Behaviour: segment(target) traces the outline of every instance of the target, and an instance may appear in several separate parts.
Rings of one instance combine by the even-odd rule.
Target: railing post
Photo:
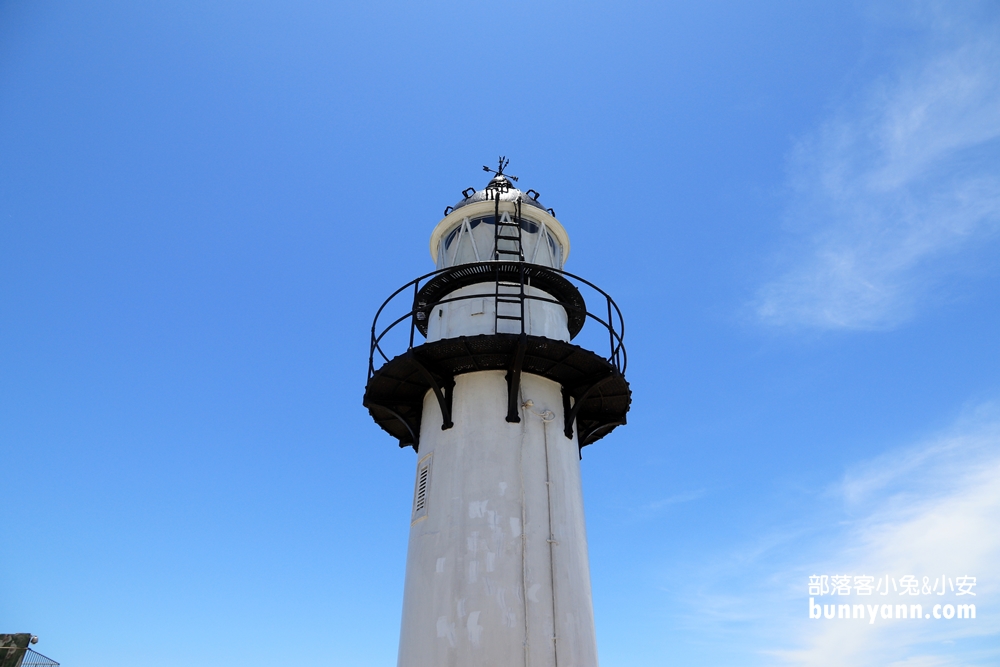
[[[370,380],[374,373],[374,354],[376,350],[377,343],[376,334],[378,319],[378,313],[373,321],[371,329],[370,351],[369,358],[369,367],[368,376]]]
[[[606,295],[607,303],[609,338],[610,347],[609,352],[609,362],[614,363],[615,357],[615,343],[614,328],[612,316],[612,302],[610,296]]]
[[[419,279],[414,282],[414,295],[411,309],[409,341],[408,349],[412,349],[414,339],[416,315],[417,303],[417,299],[419,292]]]
[[[523,255],[523,249],[522,254],[519,264],[520,302],[521,329],[520,333],[523,337],[525,334],[526,303],[525,284],[525,274],[524,276],[525,267]],[[518,231],[519,237],[522,232],[519,225]],[[520,226],[520,215],[518,211],[518,223]],[[518,199],[518,208],[520,205],[520,199]]]

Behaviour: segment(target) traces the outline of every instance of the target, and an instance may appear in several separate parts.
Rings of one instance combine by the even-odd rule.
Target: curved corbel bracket
[[[419,431],[406,419],[398,412],[387,406],[380,404],[370,404],[366,402],[365,407],[375,406],[388,412],[406,428],[411,437],[411,442],[404,442],[403,439],[399,439],[399,447],[402,448],[408,446],[412,446],[415,452],[419,452]]]
[[[611,371],[606,375],[584,385],[587,387],[581,395],[577,397],[571,409],[569,405],[569,399],[571,394],[565,387],[563,390],[564,414],[565,420],[564,427],[564,432],[567,438],[571,439],[573,436],[573,425],[579,411],[582,406],[591,393],[599,387],[615,377],[615,371]]]
[[[581,448],[591,444],[597,440],[596,435],[603,432],[609,431],[615,428],[626,424],[625,420],[610,422],[602,424],[590,430],[585,434],[581,432],[581,437],[579,447]]]
[[[519,337],[514,357],[511,365],[507,372],[506,377],[508,388],[508,409],[506,420],[509,423],[520,423],[518,396],[522,369],[527,346],[527,335],[522,332]]]
[[[454,381],[452,377],[442,374],[447,379],[443,387],[438,382],[426,363],[422,361],[410,350],[407,355],[423,378],[431,387],[438,401],[442,415],[442,430],[453,428],[452,413],[452,398]]]

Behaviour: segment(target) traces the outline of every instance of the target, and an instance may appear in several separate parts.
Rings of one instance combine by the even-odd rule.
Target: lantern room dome
[[[569,237],[552,208],[546,208],[539,200],[541,195],[534,189],[521,190],[513,185],[519,178],[502,173],[509,160],[501,156],[496,170],[483,166],[484,170],[493,174],[483,189],[467,188],[461,192],[464,199],[444,209],[444,217],[433,230],[430,241],[430,254],[439,269],[471,263],[502,260],[517,256],[522,261],[562,269],[570,250]],[[517,229],[516,239],[508,233],[497,232],[502,226]]]
[[[496,226],[498,219],[503,225],[517,221],[521,231],[519,237],[522,261],[548,266],[561,271],[569,253],[569,238],[561,223],[555,217],[555,211],[539,203],[539,193],[532,189],[523,191],[511,185],[513,178],[499,173],[481,191],[468,188],[463,192],[464,199],[444,210],[444,217],[435,228],[430,238],[430,253],[439,269],[470,263],[496,260]],[[512,249],[505,246],[504,251]]]
[[[464,206],[478,202],[497,199],[507,202],[514,202],[520,197],[523,204],[535,207],[544,211],[545,207],[538,201],[539,194],[533,190],[529,190],[525,193],[515,187],[505,175],[501,174],[493,177],[485,188],[470,194],[454,205],[451,209],[456,210]],[[473,188],[469,188],[464,192],[470,192]]]

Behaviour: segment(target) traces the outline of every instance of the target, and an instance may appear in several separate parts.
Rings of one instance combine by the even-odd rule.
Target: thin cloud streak
[[[962,474],[984,458],[989,458],[1000,440],[1000,403],[984,403],[959,419],[952,432],[914,448],[900,452],[893,451],[851,468],[831,492],[842,498],[849,510],[871,506],[873,499],[883,503],[885,498],[906,488],[913,492],[919,491],[924,496],[944,493],[962,480]],[[917,489],[912,486],[917,478],[928,482],[929,488]]]
[[[682,494],[677,494],[664,499],[647,504],[642,509],[648,511],[654,511],[666,508],[672,505],[688,502],[702,498],[706,495],[706,490],[703,489]]]
[[[1000,583],[992,576],[1000,567],[1000,403],[986,403],[969,411],[943,432],[853,466],[826,488],[817,488],[811,499],[801,497],[796,515],[728,553],[711,558],[671,595],[694,604],[680,621],[692,635],[729,633],[732,641],[756,652],[759,664],[799,667],[863,667],[945,665],[952,667],[995,663],[1000,655],[991,638],[1000,632]],[[808,619],[808,577],[814,574],[836,574],[889,576],[976,576],[978,616],[974,623],[948,623],[943,620],[906,621]],[[849,598],[840,602],[874,602],[870,599]],[[911,600],[931,609],[927,598]],[[878,602],[900,602],[891,596]]]
[[[1000,631],[996,600],[1000,587],[991,575],[1000,565],[1000,422],[995,405],[987,405],[950,432],[922,444],[874,459],[846,474],[839,487],[848,506],[864,501],[867,509],[862,517],[854,521],[829,559],[811,565],[809,574],[841,572],[859,574],[969,575],[978,577],[976,603],[980,610],[975,623],[950,623],[934,621],[863,623],[796,618],[790,625],[790,636],[803,639],[799,645],[765,652],[797,667],[831,667],[835,665],[973,665],[1000,657],[1000,651],[978,646],[977,641]],[[964,642],[960,658],[947,649],[945,642]],[[795,573],[804,583],[806,571]],[[926,597],[912,601],[927,603]]]
[[[656,501],[650,502],[634,508],[630,510],[631,514],[631,520],[636,521],[645,521],[661,515],[673,506],[698,500],[705,497],[707,493],[707,489],[700,489],[692,491],[673,495]]]
[[[883,329],[895,327],[913,316],[936,287],[963,262],[969,262],[983,241],[1000,231],[1000,80],[1000,29],[987,25],[970,37],[967,29],[960,43],[910,66],[887,83],[872,87],[862,103],[837,115],[794,149],[790,162],[792,196],[786,212],[789,226],[800,231],[777,277],[760,288],[751,306],[758,321],[767,325],[829,329]]]

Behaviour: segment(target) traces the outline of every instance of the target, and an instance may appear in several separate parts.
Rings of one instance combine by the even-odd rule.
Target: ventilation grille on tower
[[[427,501],[430,479],[430,470],[431,456],[429,455],[418,463],[418,467],[416,480],[412,520],[415,521],[426,516],[427,512]]]
[[[429,469],[425,467],[420,472],[417,485],[417,495],[415,505],[415,512],[419,513],[426,508],[426,500],[427,480],[429,472]]]

